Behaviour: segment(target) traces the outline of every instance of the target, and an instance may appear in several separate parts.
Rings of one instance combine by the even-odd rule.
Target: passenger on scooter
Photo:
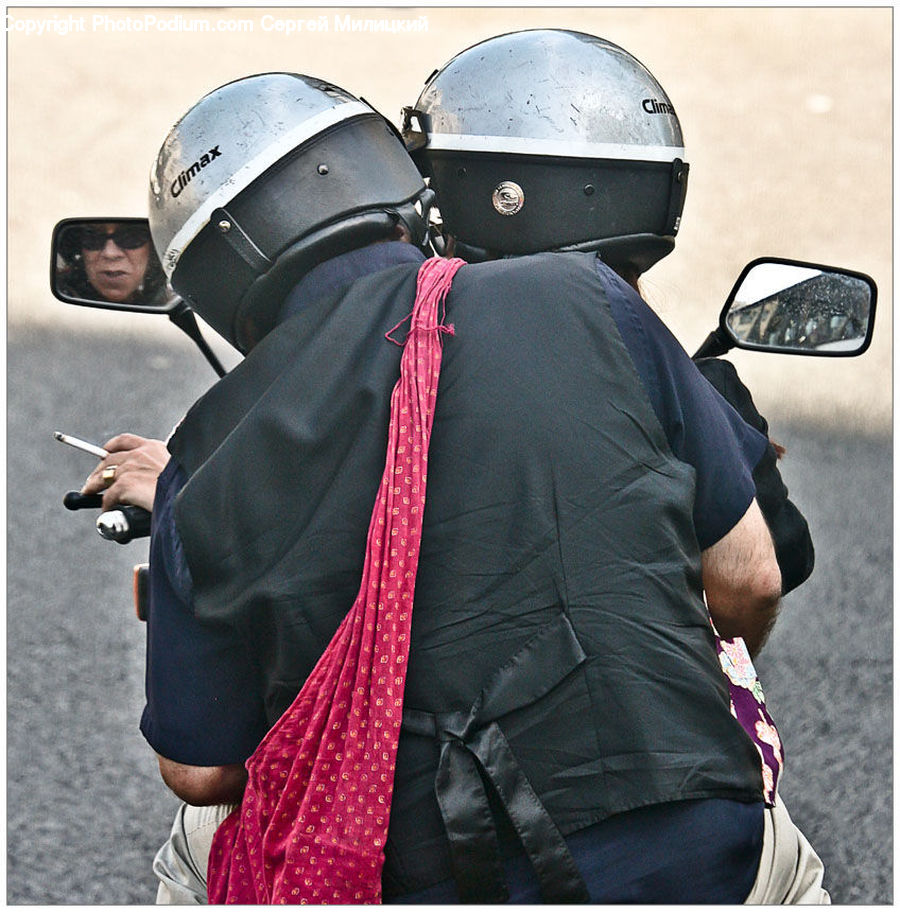
[[[638,278],[674,248],[688,181],[680,121],[665,91],[643,65],[624,50],[593,36],[557,29],[536,29],[491,38],[461,53],[431,75],[414,105],[404,109],[403,135],[409,151],[435,194],[446,252],[472,262],[551,250],[593,250],[639,293]],[[785,595],[805,581],[813,571],[814,551],[806,521],[789,498],[777,468],[776,448],[771,445],[754,469],[757,497],[774,539]],[[751,426],[768,436],[768,426],[729,360],[703,358],[696,367]],[[653,324],[639,330],[654,335]]]
[[[714,620],[758,647],[774,615],[782,583],[768,531],[756,504],[751,471],[767,442],[721,403],[666,334],[654,331],[647,354],[620,327],[622,312],[654,323],[640,297],[592,254],[543,255],[465,266],[456,274],[447,309],[456,334],[447,340],[428,468],[428,499],[406,688],[406,708],[424,713],[465,712],[507,659],[530,681],[514,710],[484,724],[503,733],[530,807],[549,835],[540,844],[520,829],[538,874],[527,864],[508,820],[523,795],[498,795],[475,779],[445,782],[432,794],[440,745],[419,726],[401,734],[383,886],[385,901],[496,900],[509,888],[513,900],[742,901],[756,881],[764,829],[762,785],[757,754],[730,712],[701,593],[701,579]],[[174,129],[160,157],[151,220],[155,242],[177,291],[248,357],[193,407],[169,444],[174,455],[159,480],[154,511],[147,707],[142,726],[171,788],[196,806],[241,798],[244,760],[288,705],[354,599],[368,517],[382,467],[390,393],[400,353],[383,338],[411,309],[429,196],[406,170],[381,119],[336,87],[281,74],[240,80],[202,99]],[[201,889],[206,859],[184,818],[157,864],[170,895],[183,898]],[[164,190],[207,155],[199,137],[239,136],[228,120],[250,110],[266,115],[257,132],[220,161],[208,160],[175,203]],[[580,656],[572,668],[535,665],[534,638],[572,636]],[[474,789],[488,815],[473,829],[472,802],[459,800],[458,788]],[[504,857],[503,878],[491,862],[495,838]],[[467,735],[459,747],[484,763]]]
[[[669,98],[645,68],[624,50],[593,36],[563,30],[539,29],[490,38],[459,54],[430,76],[415,105],[404,109],[403,133],[406,144],[436,196],[447,251],[473,262],[550,250],[593,250],[639,293],[639,276],[673,248],[685,196],[688,166],[684,164],[680,124]],[[773,536],[785,594],[808,579],[815,556],[806,522],[789,498],[777,468],[778,451],[771,442],[753,470],[758,499]],[[761,751],[768,803],[773,803],[781,761],[780,741],[769,715],[760,729],[764,706],[758,682],[752,679],[756,700],[747,700],[733,662],[740,643],[720,645],[738,717]],[[705,357],[696,366],[749,424],[767,435],[768,427],[730,361]],[[651,339],[666,331],[661,323],[631,314],[618,318],[623,337],[637,332]],[[779,819],[780,840],[796,831],[781,807],[769,812],[768,829]],[[755,901],[783,901],[786,895],[758,889],[754,889]]]

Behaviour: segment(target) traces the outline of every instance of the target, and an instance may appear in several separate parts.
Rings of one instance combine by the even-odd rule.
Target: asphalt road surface
[[[176,330],[139,340],[51,330],[25,325],[10,328],[8,354],[8,902],[35,904],[146,904],[155,898],[151,857],[166,835],[177,803],[157,777],[155,762],[137,727],[142,704],[144,631],[131,609],[131,566],[147,558],[146,540],[122,547],[102,540],[93,530],[94,512],[69,513],[60,506],[64,491],[78,487],[93,465],[93,458],[52,441],[56,428],[98,442],[123,429],[163,437],[185,408],[214,378],[210,368]],[[789,450],[783,473],[795,499],[810,519],[819,559],[812,580],[786,600],[782,615],[758,668],[787,749],[787,767],[782,794],[794,817],[825,860],[828,886],[836,903],[892,903],[891,728],[891,442],[889,436],[848,435],[781,423],[772,429]]]

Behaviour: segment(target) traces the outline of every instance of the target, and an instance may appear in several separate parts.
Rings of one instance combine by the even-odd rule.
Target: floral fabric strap
[[[353,904],[381,902],[381,882],[402,713],[412,611],[426,491],[427,456],[440,370],[443,334],[454,330],[442,324],[442,307],[462,260],[431,258],[419,270],[415,303],[401,361],[400,378],[392,393],[388,447],[382,481],[369,526],[362,580],[357,599],[294,701],[247,762],[249,778],[242,803],[216,832],[209,859],[208,896],[211,903],[270,904],[278,903]]]
[[[764,798],[767,806],[774,807],[778,781],[784,764],[784,756],[779,734],[766,706],[764,693],[748,650],[743,638],[723,639],[713,627],[720,664],[728,682],[732,713],[750,737],[760,756]]]

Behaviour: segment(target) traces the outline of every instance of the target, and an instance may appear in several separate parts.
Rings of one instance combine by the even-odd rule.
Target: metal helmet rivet
[[[226,233],[232,229],[232,224],[228,220],[222,219],[224,220],[219,221],[217,226],[221,233]]]
[[[325,163],[319,164],[317,170],[320,175],[327,175],[329,172],[329,167]]]
[[[496,211],[504,216],[514,216],[524,207],[525,195],[520,185],[512,181],[506,180],[497,185],[492,194],[492,202]]]

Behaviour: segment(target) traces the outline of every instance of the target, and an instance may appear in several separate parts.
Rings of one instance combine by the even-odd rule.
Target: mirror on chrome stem
[[[722,313],[720,327],[738,348],[787,353],[847,357],[862,354],[871,343],[877,290],[872,279],[861,273],[793,261],[768,258],[754,261],[747,266],[735,286]]]

